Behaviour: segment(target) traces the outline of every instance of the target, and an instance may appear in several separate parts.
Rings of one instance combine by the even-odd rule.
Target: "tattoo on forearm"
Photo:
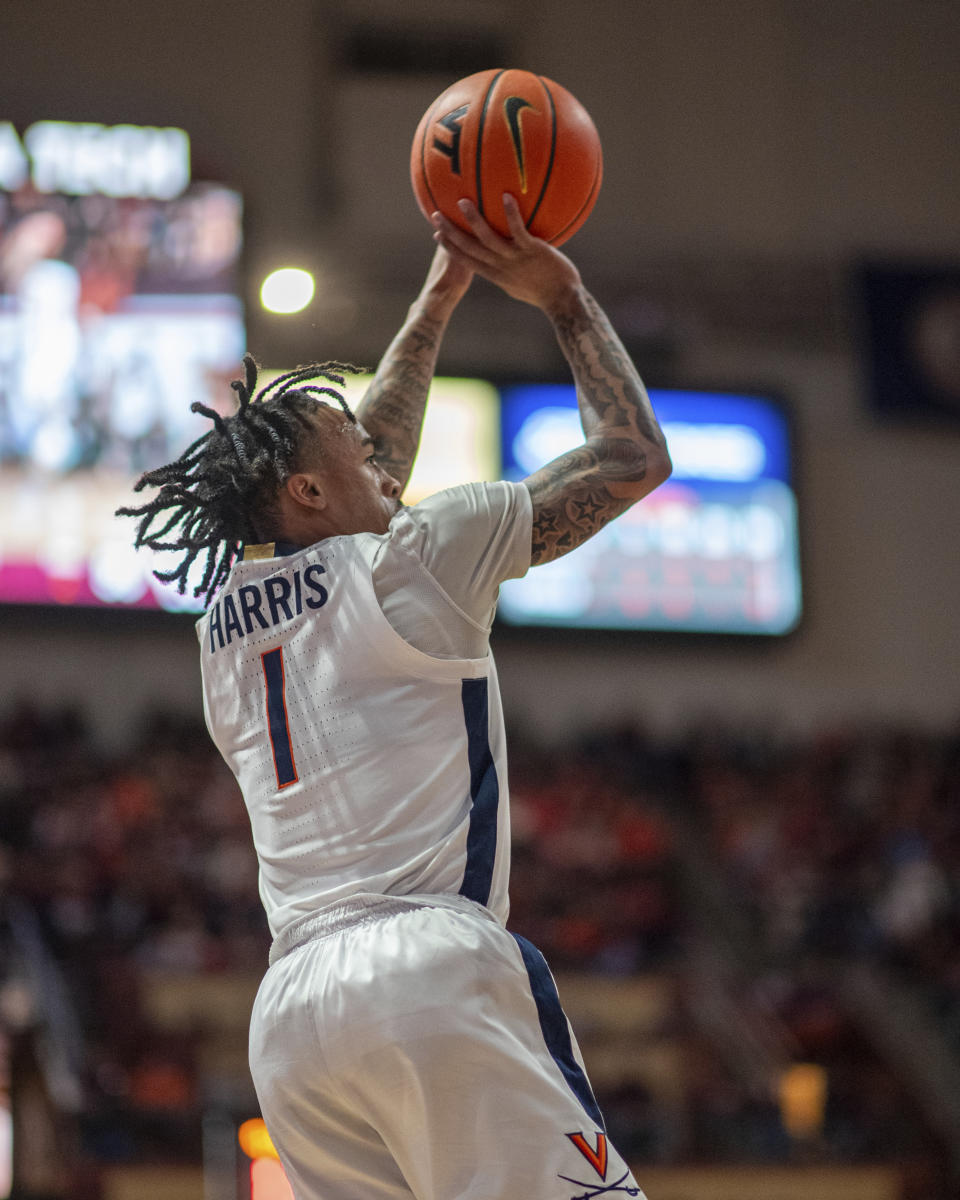
[[[388,349],[357,414],[372,437],[377,457],[384,469],[405,484],[417,452],[427,394],[431,383],[442,332],[442,323],[421,314],[413,326],[403,329]]]
[[[630,429],[655,445],[663,446],[665,442],[639,375],[605,314],[593,297],[587,294],[583,306],[566,313],[554,314],[553,321],[559,343],[570,363],[577,381],[586,431],[590,433],[591,417],[597,426]]]

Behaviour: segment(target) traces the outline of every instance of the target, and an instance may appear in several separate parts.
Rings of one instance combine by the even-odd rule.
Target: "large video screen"
[[[801,618],[801,590],[796,497],[792,485],[790,427],[783,408],[769,396],[651,389],[650,395],[668,442],[673,464],[671,479],[572,553],[502,586],[498,617],[509,625],[770,635],[788,634]],[[522,478],[583,440],[573,386],[562,384],[516,384],[502,388],[503,467],[507,478]]]
[[[175,606],[177,602],[129,551],[130,531],[114,520],[114,508],[130,501],[131,483],[143,470],[174,458],[206,425],[189,410],[193,401],[230,406],[229,381],[237,372],[245,346],[244,320],[238,289],[242,231],[240,195],[220,185],[190,182],[183,131],[41,122],[26,132],[21,143],[10,124],[0,126],[0,433],[0,603]]]

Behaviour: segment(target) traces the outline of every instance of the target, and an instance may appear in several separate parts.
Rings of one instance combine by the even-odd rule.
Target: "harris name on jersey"
[[[295,568],[259,581],[248,583],[219,597],[210,611],[209,632],[209,650],[213,653],[229,644],[234,636],[243,637],[253,633],[255,629],[266,630],[283,622],[291,621],[303,614],[304,608],[316,610],[324,606],[328,598],[328,589],[319,578],[327,574],[323,564],[313,562],[303,569]]]

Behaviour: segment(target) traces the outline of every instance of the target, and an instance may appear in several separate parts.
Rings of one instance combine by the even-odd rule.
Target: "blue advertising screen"
[[[801,612],[801,588],[796,495],[792,487],[790,429],[784,410],[772,397],[701,391],[653,389],[649,393],[668,442],[674,472],[667,482],[570,555],[530,571],[524,579],[508,581],[501,588],[499,616],[507,625],[781,635],[797,627]],[[521,479],[583,440],[573,384],[512,384],[501,388],[502,453],[505,478]]]

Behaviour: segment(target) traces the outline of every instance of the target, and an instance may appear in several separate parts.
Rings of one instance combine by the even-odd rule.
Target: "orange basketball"
[[[581,227],[595,204],[602,178],[602,155],[599,137],[589,114],[570,92],[550,79],[520,69],[492,69],[473,74],[450,86],[431,104],[419,123],[411,151],[411,180],[418,205],[427,217],[438,210],[462,228],[468,229],[455,203],[461,198],[471,199],[491,226],[503,235],[509,235],[500,197],[507,191],[517,198],[527,229],[534,235],[560,246]]]

